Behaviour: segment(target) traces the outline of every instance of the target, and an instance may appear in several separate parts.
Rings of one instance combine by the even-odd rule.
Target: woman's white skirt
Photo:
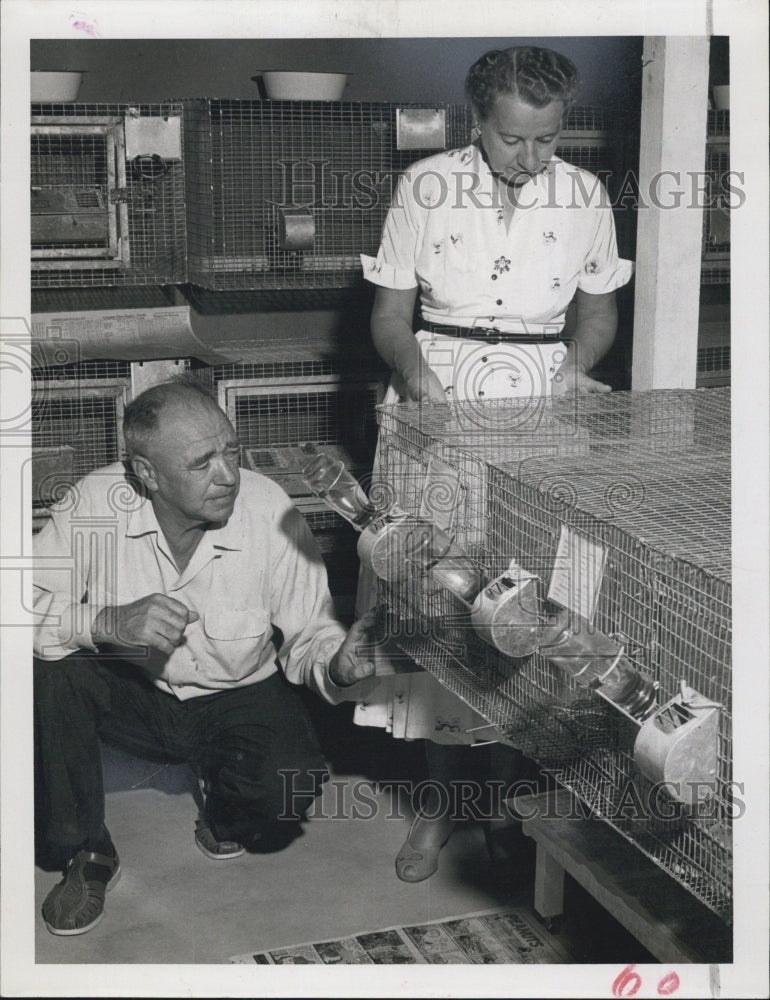
[[[560,342],[545,344],[507,343],[493,344],[423,331],[416,333],[423,357],[438,377],[450,401],[483,400],[550,395],[552,379],[566,356],[566,346]],[[355,724],[382,727],[395,737],[407,739],[426,738],[438,743],[469,744],[484,740],[487,724],[483,718],[427,671],[399,673],[385,657],[377,657],[377,672],[382,678],[366,699],[355,706],[354,719]],[[372,571],[361,567],[356,604],[357,617],[375,605],[377,597],[377,581]],[[403,400],[400,378],[394,374],[384,395],[383,404],[391,405]],[[378,468],[378,458],[375,454],[374,468]]]

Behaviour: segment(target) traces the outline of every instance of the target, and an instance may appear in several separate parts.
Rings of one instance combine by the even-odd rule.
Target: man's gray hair
[[[138,454],[142,454],[149,438],[157,431],[160,415],[164,408],[174,405],[188,407],[202,404],[218,407],[218,402],[215,394],[207,384],[194,375],[186,373],[147,389],[138,396],[125,408],[123,420],[123,433],[127,457],[132,458]]]

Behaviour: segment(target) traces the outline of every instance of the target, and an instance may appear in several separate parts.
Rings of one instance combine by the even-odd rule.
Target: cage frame
[[[96,248],[31,248],[32,268],[38,270],[50,269],[127,268],[130,264],[130,249],[128,239],[128,205],[120,200],[113,200],[112,193],[125,190],[126,180],[125,157],[125,139],[123,123],[120,119],[106,117],[101,120],[36,116],[32,120],[31,135],[85,135],[104,136],[106,145],[106,157],[109,240],[108,246],[100,253]]]
[[[107,155],[107,168],[114,170],[114,182],[107,190],[108,225],[116,234],[117,247],[115,256],[100,256],[97,248],[53,248],[56,252],[44,255],[30,249],[32,290],[61,290],[81,288],[160,286],[185,282],[187,278],[187,251],[183,133],[184,113],[182,101],[171,100],[133,103],[123,102],[31,102],[31,140],[35,137],[35,129],[43,128],[51,135],[85,136],[90,127],[96,135],[102,130],[114,130],[115,155]],[[162,159],[166,169],[163,184],[148,186],[144,178],[132,176],[127,158],[126,123],[130,118],[177,119],[179,123],[180,154]],[[149,207],[141,202],[143,197],[149,200]],[[78,188],[78,184],[66,184],[70,188]]]

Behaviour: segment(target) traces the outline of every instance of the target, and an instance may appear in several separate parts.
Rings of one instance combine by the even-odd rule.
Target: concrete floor
[[[304,942],[336,938],[356,932],[437,919],[514,903],[532,905],[532,883],[513,890],[502,882],[488,858],[481,829],[473,824],[460,826],[442,852],[439,873],[423,883],[409,886],[396,878],[392,862],[409,828],[408,809],[394,816],[392,792],[376,791],[371,778],[422,776],[420,745],[394,741],[382,732],[353,728],[346,707],[322,709],[316,721],[334,774],[302,836],[281,852],[263,855],[249,854],[230,861],[210,861],[193,843],[196,813],[193,772],[184,766],[158,766],[105,747],[104,756],[108,825],[121,857],[122,879],[108,895],[103,921],[87,935],[58,938],[47,931],[39,915],[43,899],[60,877],[60,873],[36,870],[36,961],[40,963],[224,964],[231,956]],[[561,941],[577,962],[649,962],[647,953],[573,883],[567,882],[567,910]],[[350,818],[352,786],[356,779],[366,782],[378,807],[373,818]]]

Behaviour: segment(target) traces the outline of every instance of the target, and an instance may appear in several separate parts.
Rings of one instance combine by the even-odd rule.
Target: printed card
[[[562,526],[548,593],[548,599],[574,612],[591,624],[595,614],[602,581],[607,551],[600,545],[563,524]]]

